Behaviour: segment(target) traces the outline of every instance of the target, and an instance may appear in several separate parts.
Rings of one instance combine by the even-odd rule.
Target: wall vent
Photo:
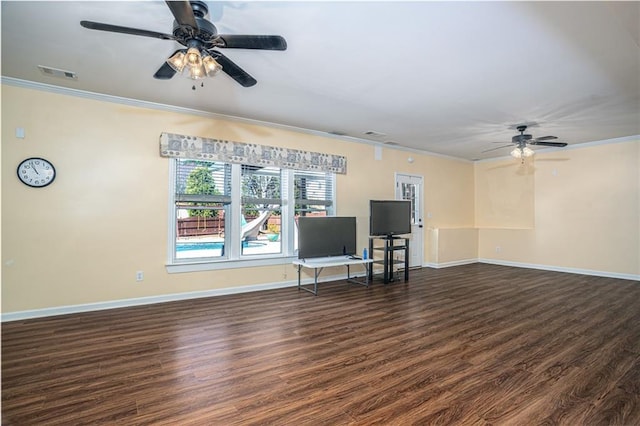
[[[363,133],[366,134],[364,135],[375,137],[381,137],[388,136],[385,134],[380,132],[372,131],[367,131]]]
[[[77,75],[75,72],[58,69],[53,68],[40,65],[38,65],[38,69],[45,75],[47,76],[67,79],[72,80],[77,80]]]

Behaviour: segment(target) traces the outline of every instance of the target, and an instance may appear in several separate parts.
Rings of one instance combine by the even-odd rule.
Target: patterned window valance
[[[183,135],[168,133],[161,133],[160,138],[160,155],[164,157],[196,159],[197,160],[211,160],[260,166],[273,166],[283,168],[301,170],[310,170],[346,174],[346,158],[343,156],[261,145]]]

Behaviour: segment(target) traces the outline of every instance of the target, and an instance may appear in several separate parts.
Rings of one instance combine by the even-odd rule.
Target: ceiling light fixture
[[[515,158],[519,159],[523,159],[529,157],[533,156],[535,152],[529,148],[525,146],[526,147],[518,147],[512,150],[510,154]]]
[[[185,55],[182,51],[178,51],[171,57],[166,61],[170,67],[176,71],[176,72],[180,73],[183,71],[185,64]]]
[[[169,66],[178,73],[186,72],[191,79],[195,80],[207,77],[214,77],[223,67],[205,50],[201,50],[200,47],[194,44],[189,47],[187,51],[178,51],[166,61]]]
[[[204,68],[206,72],[207,76],[211,77],[218,73],[218,72],[222,70],[222,66],[210,55],[206,52],[202,60]]]

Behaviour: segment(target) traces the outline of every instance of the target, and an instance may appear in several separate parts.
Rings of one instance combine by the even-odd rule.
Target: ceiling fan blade
[[[286,41],[283,37],[275,35],[219,35],[218,39],[225,43],[216,47],[227,48],[258,49],[267,50],[278,50],[282,51],[287,49],[287,45]]]
[[[156,38],[167,40],[175,40],[175,37],[173,35],[156,32],[152,31],[133,28],[113,25],[83,20],[80,22],[81,26],[88,29],[119,33]]]
[[[157,79],[164,80],[168,80],[172,78],[175,74],[177,72],[172,68],[165,62],[156,72],[153,77]]]
[[[222,53],[215,51],[210,51],[211,54],[222,67],[222,71],[226,73],[244,87],[250,87],[256,84],[257,82],[254,78],[224,55]]]
[[[544,137],[540,137],[533,139],[536,141],[554,140],[558,138],[555,136],[542,136]]]
[[[484,153],[494,151],[500,149],[502,149],[508,147],[512,147],[513,145],[514,144],[510,144],[506,145],[503,145],[503,146],[490,149],[482,151],[482,153]]]
[[[172,78],[177,72],[165,61],[161,67],[157,70],[153,77],[157,79],[163,80],[167,80]],[[169,56],[170,58],[179,52],[186,52],[186,49],[179,49]]]
[[[173,1],[165,0],[168,6],[176,20],[181,26],[187,26],[193,28],[197,30],[198,26],[191,6],[189,1]]]
[[[556,147],[565,147],[569,144],[561,142],[554,142],[536,141],[532,141],[528,143],[531,145],[543,146]]]

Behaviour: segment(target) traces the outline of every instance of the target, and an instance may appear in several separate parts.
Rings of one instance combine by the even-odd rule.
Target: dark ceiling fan
[[[549,142],[558,138],[555,136],[545,136],[537,138],[533,138],[531,134],[525,134],[527,127],[526,125],[520,125],[515,128],[521,133],[512,137],[512,143],[495,148],[483,151],[483,153],[492,151],[508,147],[516,146],[511,155],[517,158],[524,158],[533,155],[533,151],[526,146],[531,145],[555,147],[566,147],[568,143],[560,142]]]
[[[283,37],[275,35],[236,35],[218,34],[216,27],[206,18],[208,14],[208,7],[204,1],[165,1],[175,18],[172,34],[168,34],[152,31],[83,20],[79,23],[84,27],[90,29],[156,38],[164,40],[173,40],[183,45],[186,49],[179,49],[155,72],[154,79],[170,79],[182,68],[172,60],[178,57],[186,62],[190,52],[195,53],[191,57],[196,61],[198,56],[204,64],[202,71],[207,75],[211,75],[220,69],[244,87],[249,87],[255,85],[257,81],[245,71],[216,49],[221,48],[273,50],[286,50],[287,44]],[[190,75],[194,79],[204,77],[201,72],[199,75]]]

